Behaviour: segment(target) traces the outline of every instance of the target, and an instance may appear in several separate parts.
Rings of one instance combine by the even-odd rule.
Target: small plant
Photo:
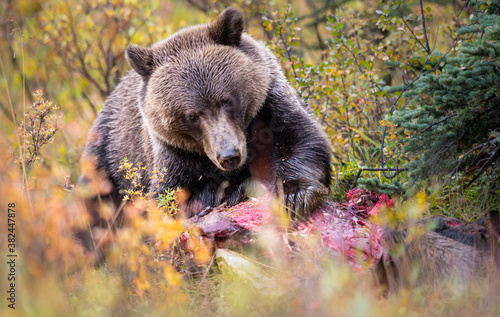
[[[152,171],[152,176],[149,177],[156,182],[153,187],[155,190],[147,189],[144,182],[145,180],[143,175],[146,173],[146,168],[143,163],[139,163],[135,167],[126,157],[122,159],[120,166],[119,164],[118,172],[122,173],[124,178],[130,182],[129,189],[125,190],[127,194],[123,200],[130,200],[134,201],[139,200],[144,200],[153,197],[158,207],[169,215],[174,215],[177,211],[177,204],[176,195],[180,190],[179,188],[175,189],[168,189],[161,193],[155,191],[159,186],[159,184],[165,182],[164,179],[168,169],[156,170]]]
[[[32,94],[35,100],[29,107],[28,111],[26,111],[23,122],[19,124],[18,130],[21,138],[19,158],[15,161],[20,165],[24,165],[27,172],[31,171],[34,163],[41,158],[41,149],[44,145],[52,142],[57,129],[57,116],[54,112],[60,108],[52,102],[43,98],[43,93],[41,90],[37,90]]]
[[[123,173],[123,177],[130,182],[128,189],[124,191],[129,195],[125,196],[125,200],[127,200],[136,197],[145,197],[149,196],[147,192],[145,187],[142,182],[143,178],[142,174],[145,173],[145,167],[140,163],[136,166],[129,162],[127,157],[122,159],[120,166],[119,164],[118,172]]]
[[[164,193],[159,193],[157,198],[156,199],[157,204],[161,208],[166,212],[171,215],[175,215],[178,209],[178,205],[176,197],[176,193],[181,189],[169,189],[164,191]]]

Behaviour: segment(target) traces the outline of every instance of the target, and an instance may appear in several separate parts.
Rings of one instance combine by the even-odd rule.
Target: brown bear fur
[[[179,187],[186,189],[191,195],[188,201],[188,210],[192,213],[199,212],[200,207],[216,206],[222,203],[235,204],[246,198],[244,188],[253,171],[264,181],[268,181],[272,191],[280,195],[293,216],[307,217],[328,191],[331,171],[330,148],[320,126],[298,98],[283,74],[276,59],[269,49],[243,32],[243,18],[238,10],[229,7],[213,23],[186,28],[147,48],[131,45],[126,51],[126,58],[133,70],[128,73],[108,98],[90,133],[86,155],[96,157],[98,170],[103,172],[114,186],[111,196],[116,205],[120,205],[124,190],[131,186],[117,170],[123,158],[136,165],[141,162],[146,168],[141,176],[144,187],[156,192]],[[151,181],[151,171],[166,168],[165,184]]]
[[[385,230],[384,238],[391,256],[383,256],[376,268],[376,277],[379,283],[389,291],[395,291],[402,287],[428,285],[437,286],[444,281],[451,278],[465,286],[483,276],[495,277],[500,263],[500,220],[498,211],[490,211],[486,216],[473,223],[460,226],[456,228],[447,225],[443,218],[437,217],[432,219],[432,225],[438,225],[435,229],[417,236],[409,237],[407,228],[396,230]],[[423,229],[429,225],[424,222],[417,224]]]

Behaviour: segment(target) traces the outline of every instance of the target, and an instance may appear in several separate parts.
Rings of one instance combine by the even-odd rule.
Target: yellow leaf
[[[427,201],[427,197],[425,193],[423,192],[421,192],[416,195],[417,201],[418,204],[421,205],[425,205]]]

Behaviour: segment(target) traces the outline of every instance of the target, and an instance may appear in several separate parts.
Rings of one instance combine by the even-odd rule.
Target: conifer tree
[[[499,190],[500,180],[500,21],[500,0],[491,1],[469,1],[476,9],[469,25],[460,28],[458,32],[461,37],[460,46],[454,54],[449,53],[436,63],[429,72],[421,76],[404,95],[409,101],[408,105],[400,111],[395,111],[388,119],[399,126],[405,151],[411,159],[406,167],[411,178],[417,181],[437,176],[445,183],[454,178],[460,177],[461,183],[467,186],[488,174],[493,190]]]

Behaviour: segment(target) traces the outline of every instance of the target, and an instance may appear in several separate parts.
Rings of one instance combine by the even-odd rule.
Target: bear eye
[[[194,123],[195,122],[199,119],[199,115],[195,113],[191,113],[187,115],[187,118],[189,121]]]
[[[229,99],[225,99],[221,101],[223,102],[221,103],[223,107],[227,107],[231,106],[231,101]]]

